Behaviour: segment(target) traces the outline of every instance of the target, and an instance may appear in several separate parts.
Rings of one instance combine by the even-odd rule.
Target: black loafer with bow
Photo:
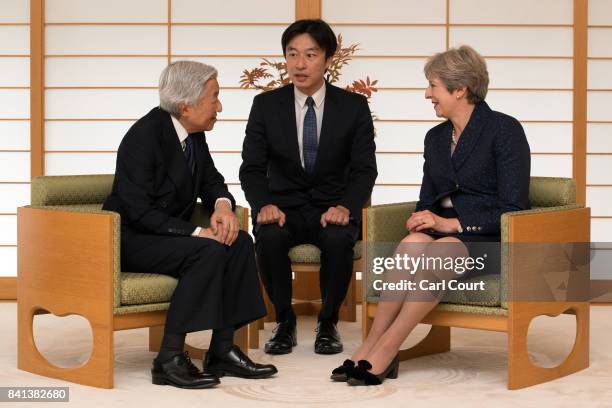
[[[371,363],[366,360],[359,360],[356,367],[352,372],[351,377],[347,380],[348,384],[352,386],[373,385],[379,385],[383,383],[386,378],[393,379],[398,378],[399,364],[399,355],[396,355],[392,360],[387,368],[381,374],[374,374],[369,371],[372,367]]]
[[[331,376],[330,375],[331,380],[338,382],[346,382],[351,375],[355,367],[355,362],[347,358],[342,365],[338,367],[333,370]]]

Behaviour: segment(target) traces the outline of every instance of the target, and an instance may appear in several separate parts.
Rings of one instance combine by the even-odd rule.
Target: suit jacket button
[[[460,184],[456,183],[456,188],[459,189],[459,185]]]
[[[469,226],[466,228],[468,232],[471,232],[472,228],[473,227]]]
[[[477,228],[478,231],[481,231],[482,228],[479,226]]]
[[[166,201],[162,201],[161,200],[160,205],[162,208],[166,208],[167,207],[167,203]]]

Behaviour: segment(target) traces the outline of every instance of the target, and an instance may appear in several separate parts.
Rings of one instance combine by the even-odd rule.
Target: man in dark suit
[[[154,384],[166,384],[184,388],[205,388],[219,384],[218,377],[226,374],[248,378],[266,378],[277,371],[274,366],[255,364],[232,343],[235,329],[266,314],[258,286],[253,246],[250,236],[239,229],[239,223],[233,212],[235,203],[224,182],[224,178],[215,167],[206,142],[204,132],[212,129],[221,106],[216,70],[212,66],[190,61],[179,61],[168,66],[161,74],[159,87],[160,106],[153,109],[130,128],[119,146],[113,188],[103,207],[121,214],[121,252],[122,270],[166,274],[179,278],[169,306],[161,349],[153,363],[152,374]],[[183,350],[186,332],[214,329],[203,372],[196,368]],[[190,222],[198,196],[212,213],[210,228],[203,228]]]
[[[368,201],[377,175],[373,123],[366,98],[325,83],[324,75],[331,63],[337,44],[335,35],[329,26],[321,20],[300,20],[289,26],[282,35],[282,45],[291,84],[255,97],[247,124],[240,175],[241,185],[252,208],[258,263],[266,290],[274,305],[278,325],[272,338],[266,343],[265,352],[272,354],[290,353],[296,344],[296,317],[291,305],[292,289],[292,274],[288,252],[292,246],[308,243],[318,246],[321,251],[320,285],[322,306],[318,319],[315,353],[337,354],[344,349],[336,327],[339,309],[351,281],[353,246],[358,237],[362,207]]]

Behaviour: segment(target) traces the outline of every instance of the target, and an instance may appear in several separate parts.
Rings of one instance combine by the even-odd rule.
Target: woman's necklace
[[[453,125],[452,132],[452,137],[451,144],[454,146],[456,146],[458,142],[458,138],[456,138],[456,134],[454,126]]]

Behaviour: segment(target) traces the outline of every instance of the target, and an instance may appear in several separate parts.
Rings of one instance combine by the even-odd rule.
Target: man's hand
[[[425,210],[416,212],[411,215],[406,222],[406,229],[410,232],[418,232],[428,228],[438,232],[445,233],[455,233],[458,231],[459,221],[455,218],[449,219],[441,217],[428,210]]]
[[[285,213],[280,210],[277,206],[272,204],[268,204],[260,209],[256,220],[257,224],[268,224],[277,223],[280,227],[284,226],[286,218]]]
[[[348,225],[350,216],[350,211],[346,208],[340,205],[335,207],[331,207],[324,213],[321,216],[320,222],[323,227],[327,227],[327,224],[342,225]]]
[[[218,241],[226,245],[232,245],[237,238],[239,231],[239,223],[237,218],[232,210],[231,205],[224,201],[220,201],[217,205],[215,210],[211,216],[210,229],[214,235],[218,237]]]

